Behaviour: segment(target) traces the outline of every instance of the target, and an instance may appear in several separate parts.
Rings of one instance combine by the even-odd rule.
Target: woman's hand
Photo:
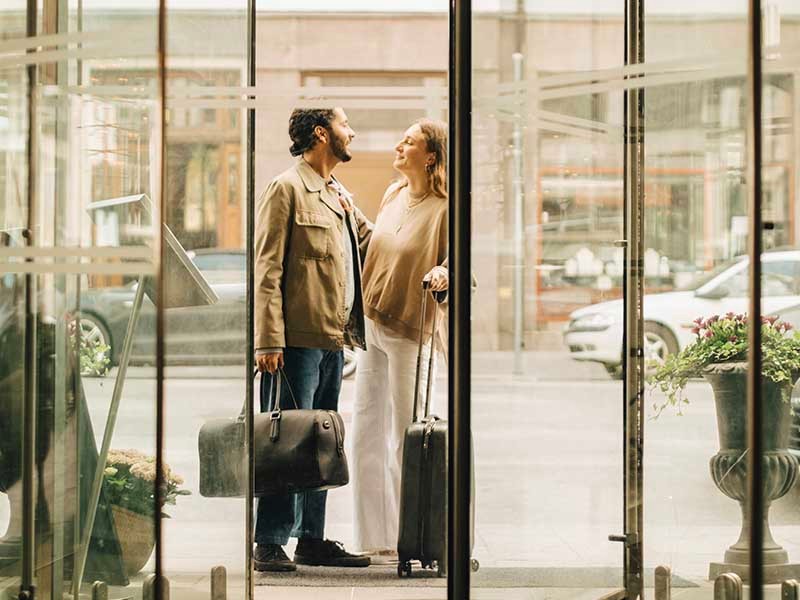
[[[436,292],[448,289],[449,276],[448,269],[442,266],[436,266],[424,276],[423,281],[427,281],[430,282],[430,290]]]

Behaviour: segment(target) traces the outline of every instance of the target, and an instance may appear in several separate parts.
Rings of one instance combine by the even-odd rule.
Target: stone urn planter
[[[710,564],[709,579],[713,580],[722,573],[735,572],[746,582],[749,578],[749,517],[746,511],[747,483],[747,362],[732,362],[709,365],[702,374],[710,383],[714,391],[720,450],[710,461],[711,476],[719,490],[740,504],[742,512],[742,524],[739,539],[725,551],[724,562]],[[797,376],[790,382],[777,384],[766,378],[762,378],[762,407],[764,523],[763,558],[765,583],[779,583],[787,579],[800,577],[800,564],[790,564],[787,553],[773,538],[769,525],[769,510],[771,502],[785,495],[795,482],[798,470],[798,461],[788,450],[791,415],[790,403],[787,398]]]
[[[121,550],[122,560],[126,574],[130,577],[142,570],[152,554],[155,546],[155,530],[154,517],[139,514],[122,507],[112,504],[111,509]]]

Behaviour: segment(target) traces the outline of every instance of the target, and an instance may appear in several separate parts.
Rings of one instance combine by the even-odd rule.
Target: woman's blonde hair
[[[419,126],[425,140],[427,151],[434,154],[434,162],[426,167],[430,188],[433,193],[440,197],[447,197],[447,142],[448,126],[444,121],[422,118],[413,123]],[[397,187],[397,191],[408,185],[408,180],[404,178]]]

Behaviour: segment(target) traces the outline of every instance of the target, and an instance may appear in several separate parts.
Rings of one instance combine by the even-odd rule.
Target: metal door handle
[[[636,543],[638,538],[637,534],[631,533],[626,534],[609,534],[608,541],[625,543],[627,545],[632,545]]]

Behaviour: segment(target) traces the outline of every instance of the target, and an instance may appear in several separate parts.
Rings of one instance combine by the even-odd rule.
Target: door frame
[[[472,139],[471,124],[472,92],[472,17],[471,2],[450,1],[449,143],[449,264],[450,296],[448,354],[449,460],[450,464],[448,522],[448,600],[470,598],[472,470],[471,407],[471,224]],[[604,599],[641,598],[643,586],[643,445],[644,421],[643,285],[644,183],[644,89],[638,88],[625,92],[624,134],[625,138],[624,179],[625,199],[624,210],[625,238],[618,243],[625,248],[624,319],[624,362],[623,442],[624,480],[623,509],[624,535],[609,535],[611,540],[624,542],[623,567],[625,587],[605,595]],[[625,0],[625,65],[644,63],[644,0]]]

